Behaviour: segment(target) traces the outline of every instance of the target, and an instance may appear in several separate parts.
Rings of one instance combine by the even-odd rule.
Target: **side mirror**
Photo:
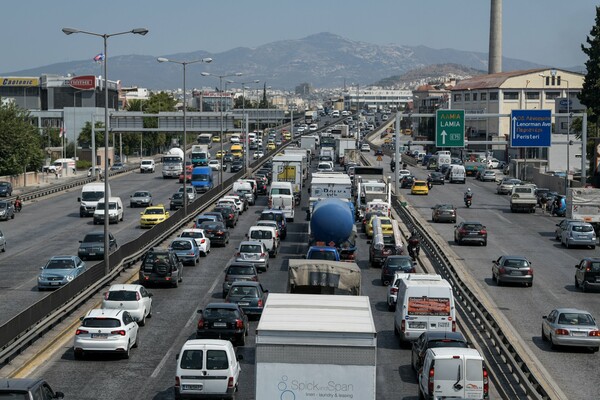
[[[148,297],[153,297],[153,293],[148,293]]]
[[[269,293],[269,290],[267,289],[263,289],[264,294],[265,293]]]
[[[43,270],[44,268],[45,267],[40,267],[40,270]]]
[[[81,240],[79,240],[79,243],[83,243],[83,241]]]
[[[236,359],[239,361],[244,359],[243,355],[240,354],[236,356]]]
[[[198,314],[203,314],[203,310],[200,309],[198,310],[197,311]]]
[[[77,199],[77,202],[81,202],[81,198],[79,196]]]
[[[574,266],[576,267],[574,268],[579,268],[579,264],[578,264]]]
[[[64,394],[65,393],[59,391],[55,392],[54,398],[58,399],[62,399],[64,398]]]
[[[140,215],[143,215],[145,213],[141,212],[140,211]]]
[[[543,319],[547,319],[547,316],[542,316]]]

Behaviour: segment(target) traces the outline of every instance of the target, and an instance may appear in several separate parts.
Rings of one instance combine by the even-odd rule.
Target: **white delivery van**
[[[82,187],[81,196],[77,200],[80,204],[80,217],[93,216],[96,207],[99,200],[105,197],[105,182],[95,182],[86,184]],[[109,192],[107,197],[111,197],[111,193],[110,186],[108,186]]]
[[[253,191],[253,189],[249,181],[238,180],[233,183],[232,191],[237,194],[245,196],[248,201],[248,204],[253,205],[255,201],[255,197]]]
[[[276,257],[279,247],[279,239],[277,233],[277,228],[270,226],[250,226],[248,234],[248,240],[259,241],[264,243],[269,252],[269,257]]]
[[[487,371],[484,365],[484,359],[476,349],[468,348],[449,348],[439,347],[428,349],[425,355],[422,369],[418,371],[418,382],[419,398],[434,399],[477,399],[481,400],[489,398],[489,380]]]
[[[450,183],[460,183],[464,184],[465,182],[465,175],[466,177],[465,167],[461,165],[457,165],[454,164],[450,165],[449,180]]]
[[[286,216],[286,220],[293,221],[295,212],[294,211],[295,201],[292,184],[291,182],[272,182],[269,193],[269,208],[282,210]]]
[[[454,299],[452,289],[448,281],[436,274],[421,274],[411,273],[405,279],[401,279],[398,286],[397,298],[394,319],[394,332],[399,338],[401,344],[414,341],[425,331],[456,331],[456,319]]]
[[[124,215],[124,211],[123,204],[120,197],[109,197],[108,209],[109,223],[118,223],[119,221],[123,221]],[[93,224],[99,224],[104,223],[105,213],[105,199],[101,198],[98,202],[95,210],[93,216]]]
[[[293,190],[292,183],[290,182],[285,182],[281,181],[279,182],[273,181],[271,184],[269,192],[269,198],[270,198],[274,195],[293,195]]]
[[[231,342],[227,340],[195,339],[186,341],[176,357],[175,392],[175,398],[202,397],[206,396],[232,398],[237,390],[241,369],[239,360],[243,359],[242,355],[237,356]]]

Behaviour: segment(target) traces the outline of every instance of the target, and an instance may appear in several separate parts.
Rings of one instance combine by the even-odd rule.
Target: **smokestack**
[[[491,0],[490,25],[489,50],[488,71],[489,74],[499,73],[502,72],[502,0]]]

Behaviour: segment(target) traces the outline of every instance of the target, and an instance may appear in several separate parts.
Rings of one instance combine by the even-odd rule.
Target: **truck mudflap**
[[[338,252],[340,256],[340,260],[342,261],[351,262],[355,262],[355,257],[356,247],[351,247],[353,248],[338,248]]]

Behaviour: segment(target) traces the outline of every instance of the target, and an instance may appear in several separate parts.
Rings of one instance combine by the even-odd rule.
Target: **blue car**
[[[56,289],[70,282],[86,270],[86,264],[79,257],[75,256],[64,255],[62,256],[53,256],[42,269],[42,270],[38,277],[38,282],[37,286],[40,291],[47,289]]]
[[[194,266],[199,262],[200,256],[200,249],[193,238],[182,238],[180,237],[175,239],[171,242],[169,246],[169,250],[171,250],[176,254],[178,258],[183,264],[187,263]]]
[[[306,259],[321,260],[336,261],[340,261],[340,255],[338,251],[335,247],[323,246],[310,246],[305,257]]]

